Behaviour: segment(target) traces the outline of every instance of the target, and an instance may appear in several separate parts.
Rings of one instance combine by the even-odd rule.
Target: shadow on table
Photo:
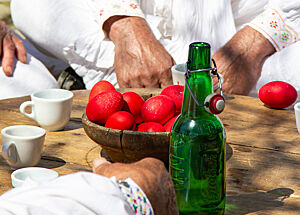
[[[233,150],[231,146],[228,144],[226,144],[226,161],[227,161],[231,158],[233,154]]]
[[[66,164],[66,161],[60,158],[51,156],[42,156],[40,161],[37,165],[38,167],[51,168],[49,169],[54,168],[60,167]]]
[[[258,192],[246,194],[236,195],[232,196],[232,195],[227,196],[226,207],[226,213],[224,214],[237,215],[242,215],[254,212],[263,211],[261,210],[265,211],[269,209],[273,209],[277,207],[282,207],[284,204],[284,200],[294,193],[294,190],[293,190],[289,188],[279,188],[264,192]]]
[[[82,119],[80,118],[76,118],[72,117],[74,118],[70,118],[69,122],[67,124],[64,128],[63,131],[68,131],[77,129],[82,128]]]

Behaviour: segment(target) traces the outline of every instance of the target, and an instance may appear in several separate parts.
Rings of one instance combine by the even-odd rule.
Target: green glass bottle
[[[199,103],[204,104],[207,96],[213,93],[212,79],[209,71],[191,72],[187,80],[191,91],[187,88],[187,82],[185,85],[182,109],[180,116],[177,118],[172,128],[170,144],[169,171],[173,181],[176,193],[177,205],[180,215],[190,215],[194,214],[205,215],[220,215],[224,214],[225,206],[225,195],[226,191],[225,178],[225,164],[226,160],[225,151],[225,130],[222,123],[217,116],[207,111],[204,106],[198,106],[191,94],[192,92]],[[202,42],[190,43],[187,67],[189,71],[193,71],[201,69],[211,68],[211,60],[210,45]]]

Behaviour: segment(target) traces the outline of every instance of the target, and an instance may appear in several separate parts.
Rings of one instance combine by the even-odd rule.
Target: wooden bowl
[[[112,161],[116,162],[120,162],[129,163],[134,162],[146,157],[154,157],[162,160],[167,166],[169,158],[169,150],[170,132],[143,132],[124,130],[124,131],[116,129],[107,128],[98,124],[94,123],[87,118],[86,114],[83,114],[82,119],[83,128],[88,136],[94,141],[101,146],[104,151]],[[145,100],[151,96],[143,96]]]

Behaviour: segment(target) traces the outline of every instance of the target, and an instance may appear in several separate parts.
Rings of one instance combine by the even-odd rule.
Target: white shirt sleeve
[[[99,14],[100,21],[99,23],[102,30],[104,22],[108,19],[113,16],[135,16],[144,18],[144,15],[138,4],[136,0],[108,0],[110,1],[104,0],[96,0],[95,3],[98,7],[97,9]]]
[[[132,215],[134,213],[116,181],[96,174],[90,173],[82,172],[59,177],[55,180],[45,184],[26,184],[21,187],[15,188],[7,192],[0,197],[0,215],[47,215],[68,215],[72,214],[81,215],[93,215],[97,214],[106,215]]]
[[[264,35],[271,43],[277,51],[279,51],[294,43],[299,40],[300,28],[300,0],[284,0],[286,1],[278,0],[270,0],[267,6],[265,11],[258,16],[248,24],[250,26]]]

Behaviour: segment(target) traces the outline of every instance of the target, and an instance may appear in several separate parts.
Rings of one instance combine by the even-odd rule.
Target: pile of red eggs
[[[110,128],[122,130],[132,130],[146,132],[170,132],[175,120],[180,113],[182,104],[184,87],[179,85],[172,85],[163,89],[160,95],[154,96],[145,101],[139,94],[130,91],[122,94],[116,90],[110,82],[102,80],[95,84],[90,93],[89,97],[89,101],[86,108],[86,114],[89,120],[100,125]]]

